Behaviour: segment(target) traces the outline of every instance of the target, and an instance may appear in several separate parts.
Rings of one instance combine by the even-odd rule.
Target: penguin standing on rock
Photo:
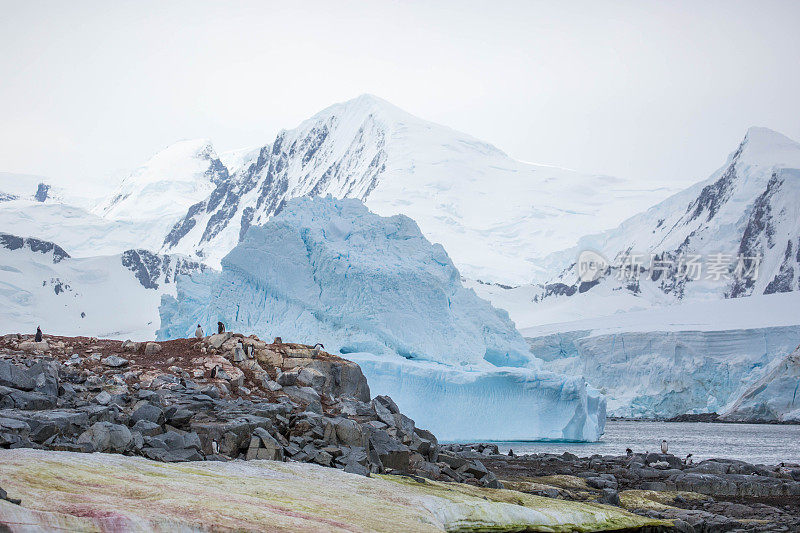
[[[43,336],[41,328],[38,325],[37,328],[35,336],[35,342],[42,342]]]
[[[661,444],[661,448],[662,454],[667,454],[668,450],[668,445],[666,440],[662,440]]]
[[[218,334],[224,333],[225,331],[225,325],[220,321],[218,321]]]
[[[195,337],[198,339],[200,339],[204,337],[204,332],[199,323],[195,331]]]

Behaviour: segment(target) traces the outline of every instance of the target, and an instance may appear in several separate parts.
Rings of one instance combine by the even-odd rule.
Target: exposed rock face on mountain
[[[751,128],[724,166],[708,179],[627,220],[614,230],[581,239],[578,247],[550,258],[570,264],[563,272],[544,286],[539,298],[577,295],[604,286],[631,293],[651,302],[660,297],[672,301],[708,297],[729,298],[800,290],[800,144],[767,128]],[[611,263],[606,276],[594,282],[580,282],[575,259],[582,250],[600,251]]]
[[[6,233],[0,233],[0,246],[10,251],[27,249],[33,252],[42,254],[52,258],[52,263],[57,263],[66,258],[71,257],[61,247],[51,242],[33,238],[26,238]]]
[[[162,294],[175,294],[175,280],[180,275],[203,271],[205,266],[179,256],[152,253],[146,250],[129,250],[117,255],[79,258],[71,257],[59,244],[0,232],[0,305],[2,309],[2,321],[5,326],[24,331],[32,331],[40,325],[48,332],[79,333],[120,337],[151,338],[158,326],[158,306]],[[124,310],[120,310],[120,302],[124,302]]]
[[[159,282],[167,284],[175,283],[179,275],[185,275],[205,270],[205,266],[196,262],[188,260],[181,256],[157,254],[142,249],[137,250],[126,250],[121,257],[122,265],[132,271],[144,289],[159,289]]]
[[[0,447],[30,447],[70,451],[124,453],[166,462],[207,460],[260,459],[311,462],[360,474],[394,472],[495,487],[501,484],[474,459],[464,460],[454,453],[441,453],[436,437],[402,414],[391,398],[380,395],[371,400],[369,386],[358,365],[313,347],[276,341],[272,343],[230,332],[197,339],[139,343],[102,340],[94,338],[47,337],[38,343],[12,333],[0,339]]]

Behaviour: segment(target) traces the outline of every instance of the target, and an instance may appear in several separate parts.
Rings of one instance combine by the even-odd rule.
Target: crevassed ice
[[[328,351],[348,356],[361,364],[374,394],[390,394],[406,414],[446,439],[535,439],[596,440],[602,434],[605,416],[605,400],[582,379],[539,370],[541,361],[531,355],[528,346],[504,311],[498,310],[461,285],[461,277],[442,246],[426,241],[414,221],[404,216],[378,217],[357,200],[339,200],[328,198],[296,198],[264,226],[251,228],[242,242],[222,260],[222,273],[210,272],[179,278],[176,297],[162,298],[160,339],[191,336],[198,322],[210,331],[220,319],[229,329],[304,343],[322,342]]]

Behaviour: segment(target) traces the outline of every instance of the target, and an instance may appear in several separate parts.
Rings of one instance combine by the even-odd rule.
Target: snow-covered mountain
[[[750,128],[743,140],[724,165],[709,178],[630,218],[613,230],[581,238],[578,247],[555,256],[572,263],[545,288],[544,296],[582,293],[608,283],[634,294],[656,291],[675,300],[715,297],[734,297],[800,290],[800,144],[774,131],[764,128]],[[611,263],[610,274],[597,282],[581,283],[574,258],[583,250],[600,251]],[[633,261],[642,262],[640,276],[631,276]],[[727,266],[718,272],[715,265]],[[700,268],[689,266],[690,260]]]
[[[144,165],[126,177],[112,194],[93,209],[94,213],[106,219],[121,222],[139,222],[150,228],[154,238],[162,238],[177,220],[184,215],[189,207],[208,196],[217,186],[229,180],[228,170],[218,157],[208,139],[179,141],[159,152]]]
[[[61,247],[51,242],[4,233],[0,233],[0,303],[4,331],[33,332],[39,324],[49,334],[100,336],[110,338],[152,339],[159,324],[158,306],[162,294],[175,294],[175,279],[179,275],[202,270],[203,266],[180,257],[154,254],[145,250],[129,250],[117,255],[80,258],[73,258]]]
[[[327,351],[340,354],[360,364],[374,394],[390,394],[408,414],[448,439],[538,439],[596,440],[602,434],[605,411],[604,400],[580,377],[544,372],[505,312],[499,311],[460,284],[460,275],[441,245],[430,244],[413,221],[404,216],[381,217],[372,213],[357,199],[299,198],[288,201],[283,210],[264,225],[255,228],[222,260],[223,270],[179,278],[177,298],[165,296],[161,307],[162,323],[159,339],[190,336],[198,322],[208,328],[221,319],[231,329],[268,338],[279,336],[285,341],[322,342]]]
[[[524,283],[547,273],[538,266],[543,256],[572,244],[588,229],[608,228],[675,191],[675,187],[645,186],[608,176],[586,175],[559,168],[535,165],[514,160],[493,146],[446,127],[419,119],[376,97],[367,94],[330,107],[262,146],[217,154],[208,139],[182,141],[167,147],[125,178],[113,192],[99,201],[83,199],[84,191],[49,188],[50,210],[35,205],[33,183],[25,187],[25,195],[3,189],[0,178],[0,200],[17,200],[0,208],[0,226],[8,231],[61,243],[73,257],[121,252],[135,246],[165,253],[181,253],[219,269],[219,260],[238,243],[251,225],[261,224],[280,211],[284,202],[294,197],[327,195],[358,198],[380,215],[406,214],[416,221],[428,239],[443,244],[466,277],[510,284]]]
[[[642,187],[617,178],[585,175],[563,169],[517,162],[493,146],[443,126],[421,120],[376,97],[365,94],[353,100],[331,106],[294,129],[281,132],[273,142],[258,149],[228,153],[220,158],[229,165],[230,179],[219,179],[213,192],[190,207],[165,238],[163,250],[191,255],[213,266],[239,242],[249,226],[261,224],[280,211],[287,200],[299,196],[331,195],[361,199],[372,211],[385,216],[404,214],[414,219],[431,241],[442,243],[466,277],[513,283],[529,281],[537,272],[536,259],[573,243],[590,228],[608,228],[667,195],[672,190],[661,187]]]
[[[766,128],[751,128],[721,169],[708,178],[622,223],[617,229],[580,239],[579,246],[549,257],[547,261],[564,269],[545,284],[506,288],[472,282],[471,287],[499,307],[508,310],[539,357],[546,360],[545,368],[558,372],[582,375],[607,395],[610,414],[625,416],[667,417],[689,412],[715,412],[736,419],[762,418],[772,420],[796,419],[799,406],[795,389],[788,386],[796,372],[796,359],[789,356],[800,343],[800,283],[800,254],[800,144]],[[585,249],[602,253],[610,262],[592,271],[602,274],[599,279],[582,277],[576,259]],[[738,255],[749,263],[739,270]],[[753,258],[760,258],[757,270],[747,271],[754,266]],[[688,272],[690,258],[698,267]]]

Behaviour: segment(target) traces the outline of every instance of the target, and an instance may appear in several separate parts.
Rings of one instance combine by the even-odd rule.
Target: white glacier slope
[[[176,221],[184,215],[189,207],[209,195],[218,184],[229,179],[229,172],[217,155],[209,140],[204,139],[178,141],[154,155],[146,164],[138,168],[123,180],[114,192],[93,209],[94,213],[110,221],[136,223],[149,227],[148,232],[155,232],[155,237],[162,240]],[[157,242],[154,250],[162,243]]]
[[[638,417],[670,417],[686,413],[716,412],[726,417],[742,420],[759,419],[777,421],[796,417],[800,402],[796,389],[798,381],[792,377],[798,370],[787,357],[800,343],[800,292],[733,299],[686,303],[677,306],[658,308],[566,323],[544,325],[523,330],[534,354],[545,361],[544,367],[552,371],[581,374],[606,395],[609,413],[615,416]]]
[[[209,329],[221,319],[229,329],[292,341],[323,343],[326,349],[360,362],[374,394],[389,393],[408,414],[446,439],[541,439],[596,440],[603,432],[606,402],[580,377],[567,377],[544,371],[507,315],[462,286],[459,273],[442,247],[427,241],[413,220],[401,215],[384,218],[370,212],[359,200],[326,198],[294,198],[264,226],[250,228],[243,241],[222,260],[222,273],[210,271],[178,278],[177,298],[163,296],[161,308],[162,326],[159,339],[190,336],[198,322]]]
[[[110,187],[100,186],[95,186],[91,189],[83,187],[75,187],[73,183],[67,183],[64,179],[56,180],[46,177],[34,175],[5,172],[0,172],[0,207],[4,206],[3,202],[11,200],[22,200],[40,203],[59,203],[81,208],[89,209],[110,192]]]
[[[4,333],[12,332],[33,333],[40,325],[46,334],[74,336],[78,335],[120,339],[151,340],[159,323],[158,307],[162,293],[174,293],[175,276],[203,268],[198,264],[179,257],[153,254],[144,250],[127,250],[121,254],[73,259],[63,248],[51,242],[0,233],[0,320]]]
[[[57,243],[72,257],[92,257],[119,254],[128,249],[139,248],[158,250],[162,239],[163,223],[159,220],[140,221],[122,220],[113,220],[100,217],[86,209],[65,203],[48,201],[44,202],[20,198],[0,203],[0,229],[19,235],[36,238]]]

